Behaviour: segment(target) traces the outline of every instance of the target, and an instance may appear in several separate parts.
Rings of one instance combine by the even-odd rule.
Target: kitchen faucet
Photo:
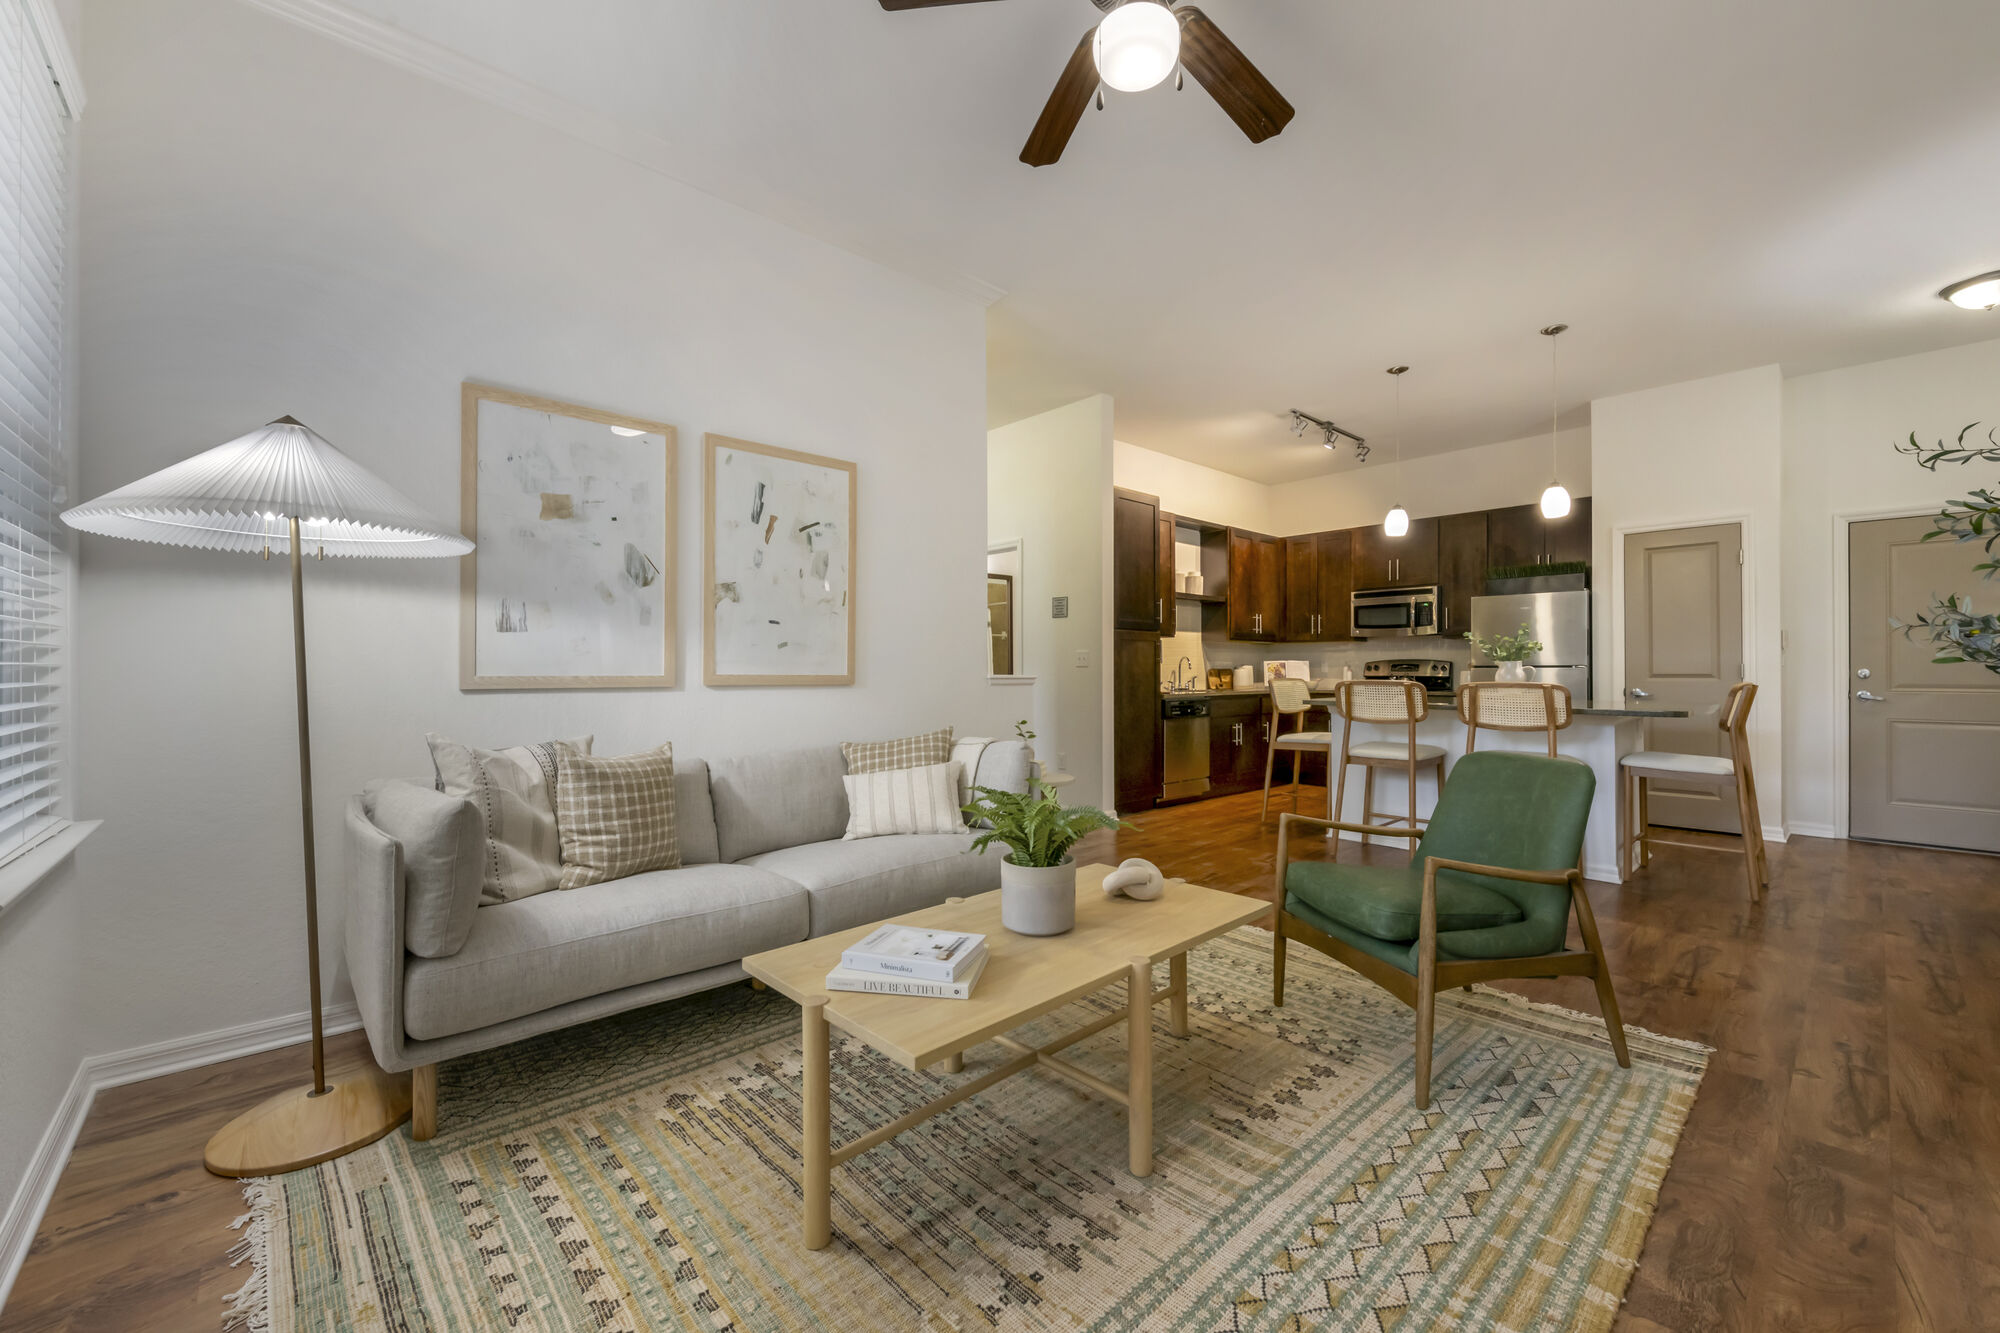
[[[1192,677],[1193,665],[1191,657],[1184,655],[1177,664],[1173,676],[1173,687],[1176,691],[1192,689]],[[1187,670],[1187,676],[1183,678],[1182,671],[1183,665]]]

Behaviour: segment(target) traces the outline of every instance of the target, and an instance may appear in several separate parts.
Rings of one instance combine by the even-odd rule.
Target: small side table
[[[1045,771],[1038,779],[1042,784],[1052,789],[1058,790],[1069,785],[1075,781],[1075,775],[1067,772],[1059,771]]]

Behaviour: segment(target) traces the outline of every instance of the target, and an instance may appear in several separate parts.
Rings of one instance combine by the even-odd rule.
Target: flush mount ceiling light
[[[1939,297],[1963,309],[1982,311],[1990,311],[2000,306],[2000,271],[1983,274],[1951,284],[1939,291]]]
[[[1093,57],[1102,81],[1112,89],[1125,92],[1145,91],[1163,82],[1179,62],[1181,43],[1180,23],[1173,13],[1157,0],[1130,0],[1110,12],[1098,25],[1093,44]]]
[[[1400,503],[1395,503],[1385,517],[1383,527],[1386,536],[1399,537],[1407,534],[1410,523],[1410,517],[1407,511]],[[1388,368],[1387,373],[1394,377],[1396,386],[1395,407],[1396,433],[1394,443],[1394,460],[1399,463],[1402,426],[1400,399],[1401,377],[1409,371],[1407,364]]]
[[[1557,437],[1558,408],[1555,339],[1569,327],[1565,323],[1542,328],[1541,333],[1550,339],[1551,359],[1551,481],[1540,498],[1540,510],[1545,519],[1558,519],[1569,515],[1572,505],[1571,495],[1560,483],[1558,473]]]

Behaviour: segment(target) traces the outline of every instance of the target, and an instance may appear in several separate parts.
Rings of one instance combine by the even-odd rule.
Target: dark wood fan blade
[[[1059,160],[1071,136],[1088,106],[1099,82],[1093,51],[1094,29],[1085,34],[1058,81],[1020,156],[1021,161],[1035,167],[1053,164]]]
[[[881,8],[892,12],[955,4],[987,2],[984,0],[880,0]]]
[[[1295,109],[1219,28],[1199,8],[1188,4],[1176,10],[1182,29],[1181,63],[1246,134],[1250,141],[1260,143],[1280,133],[1295,115]]]

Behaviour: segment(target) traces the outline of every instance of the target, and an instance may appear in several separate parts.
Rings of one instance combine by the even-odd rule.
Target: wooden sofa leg
[[[419,1142],[431,1140],[436,1133],[438,1088],[437,1066],[433,1063],[415,1067],[412,1071],[412,1139]]]

